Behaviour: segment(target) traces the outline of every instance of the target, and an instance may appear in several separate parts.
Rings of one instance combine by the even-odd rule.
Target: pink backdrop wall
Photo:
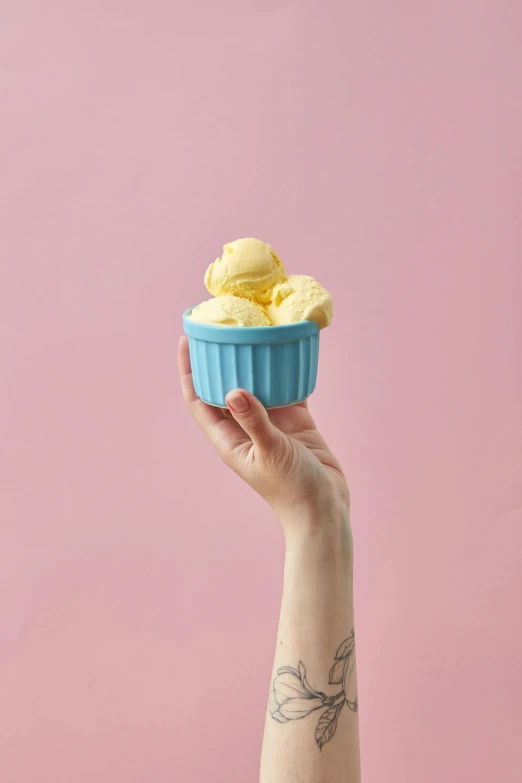
[[[313,400],[314,413],[350,476],[357,551],[357,611],[363,763],[366,783],[487,783],[520,781],[522,461],[520,86],[522,13],[517,0],[321,2],[221,0],[217,2],[4,0],[0,14],[1,163],[0,300],[0,779],[6,783],[255,783],[281,583],[282,540],[265,506],[223,468],[183,410],[174,367],[181,310],[204,296],[201,274],[226,240],[253,234],[271,242],[292,270],[316,275],[336,294],[336,324],[324,334],[319,388]]]

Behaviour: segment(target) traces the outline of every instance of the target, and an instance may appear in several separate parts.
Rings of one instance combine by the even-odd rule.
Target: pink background
[[[255,783],[281,584],[282,539],[272,514],[217,459],[182,407],[174,366],[181,310],[205,296],[201,276],[224,242],[245,234],[273,243],[291,271],[314,274],[336,295],[336,324],[324,334],[319,386],[312,408],[350,476],[357,552],[357,617],[364,783],[514,783],[521,780],[522,418],[521,117],[522,13],[518,0],[320,2],[223,0],[219,2],[4,0],[0,14],[1,163],[0,298],[0,779],[6,783]]]

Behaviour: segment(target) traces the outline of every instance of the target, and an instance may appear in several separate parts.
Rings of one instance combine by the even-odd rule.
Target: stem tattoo
[[[312,688],[307,681],[305,666],[300,661],[297,669],[287,666],[279,668],[274,679],[269,701],[269,710],[273,719],[280,723],[304,718],[316,710],[323,710],[316,727],[315,737],[319,750],[332,739],[336,731],[339,716],[345,704],[353,713],[358,711],[358,701],[357,694],[351,702],[347,696],[347,687],[355,665],[355,636],[353,628],[351,634],[340,644],[335,655],[335,661],[329,672],[329,685],[342,685],[341,690],[332,697]]]

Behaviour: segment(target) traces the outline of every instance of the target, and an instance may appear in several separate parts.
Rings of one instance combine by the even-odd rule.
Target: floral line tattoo
[[[269,710],[273,719],[280,723],[301,719],[318,710],[325,709],[319,719],[315,732],[315,739],[319,749],[332,739],[336,731],[339,716],[345,704],[353,713],[358,711],[358,699],[356,694],[352,702],[347,697],[347,688],[355,663],[355,636],[352,628],[351,635],[340,644],[335,656],[335,661],[329,673],[329,685],[342,685],[342,689],[336,694],[330,697],[323,692],[314,690],[307,681],[305,667],[300,661],[297,670],[292,667],[284,666],[278,669],[269,698]]]

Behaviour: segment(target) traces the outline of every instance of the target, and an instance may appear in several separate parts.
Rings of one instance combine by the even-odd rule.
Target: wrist
[[[343,595],[348,602],[352,602],[354,569],[351,531],[348,524],[342,523],[322,526],[285,534],[286,546],[284,564],[284,578],[285,590],[297,588],[306,600],[317,594]]]
[[[351,564],[353,560],[353,541],[347,504],[341,503],[331,504],[317,508],[309,505],[301,508],[294,508],[278,515],[282,525],[286,544],[286,557],[290,558],[294,556],[310,555],[333,562],[337,560]]]

